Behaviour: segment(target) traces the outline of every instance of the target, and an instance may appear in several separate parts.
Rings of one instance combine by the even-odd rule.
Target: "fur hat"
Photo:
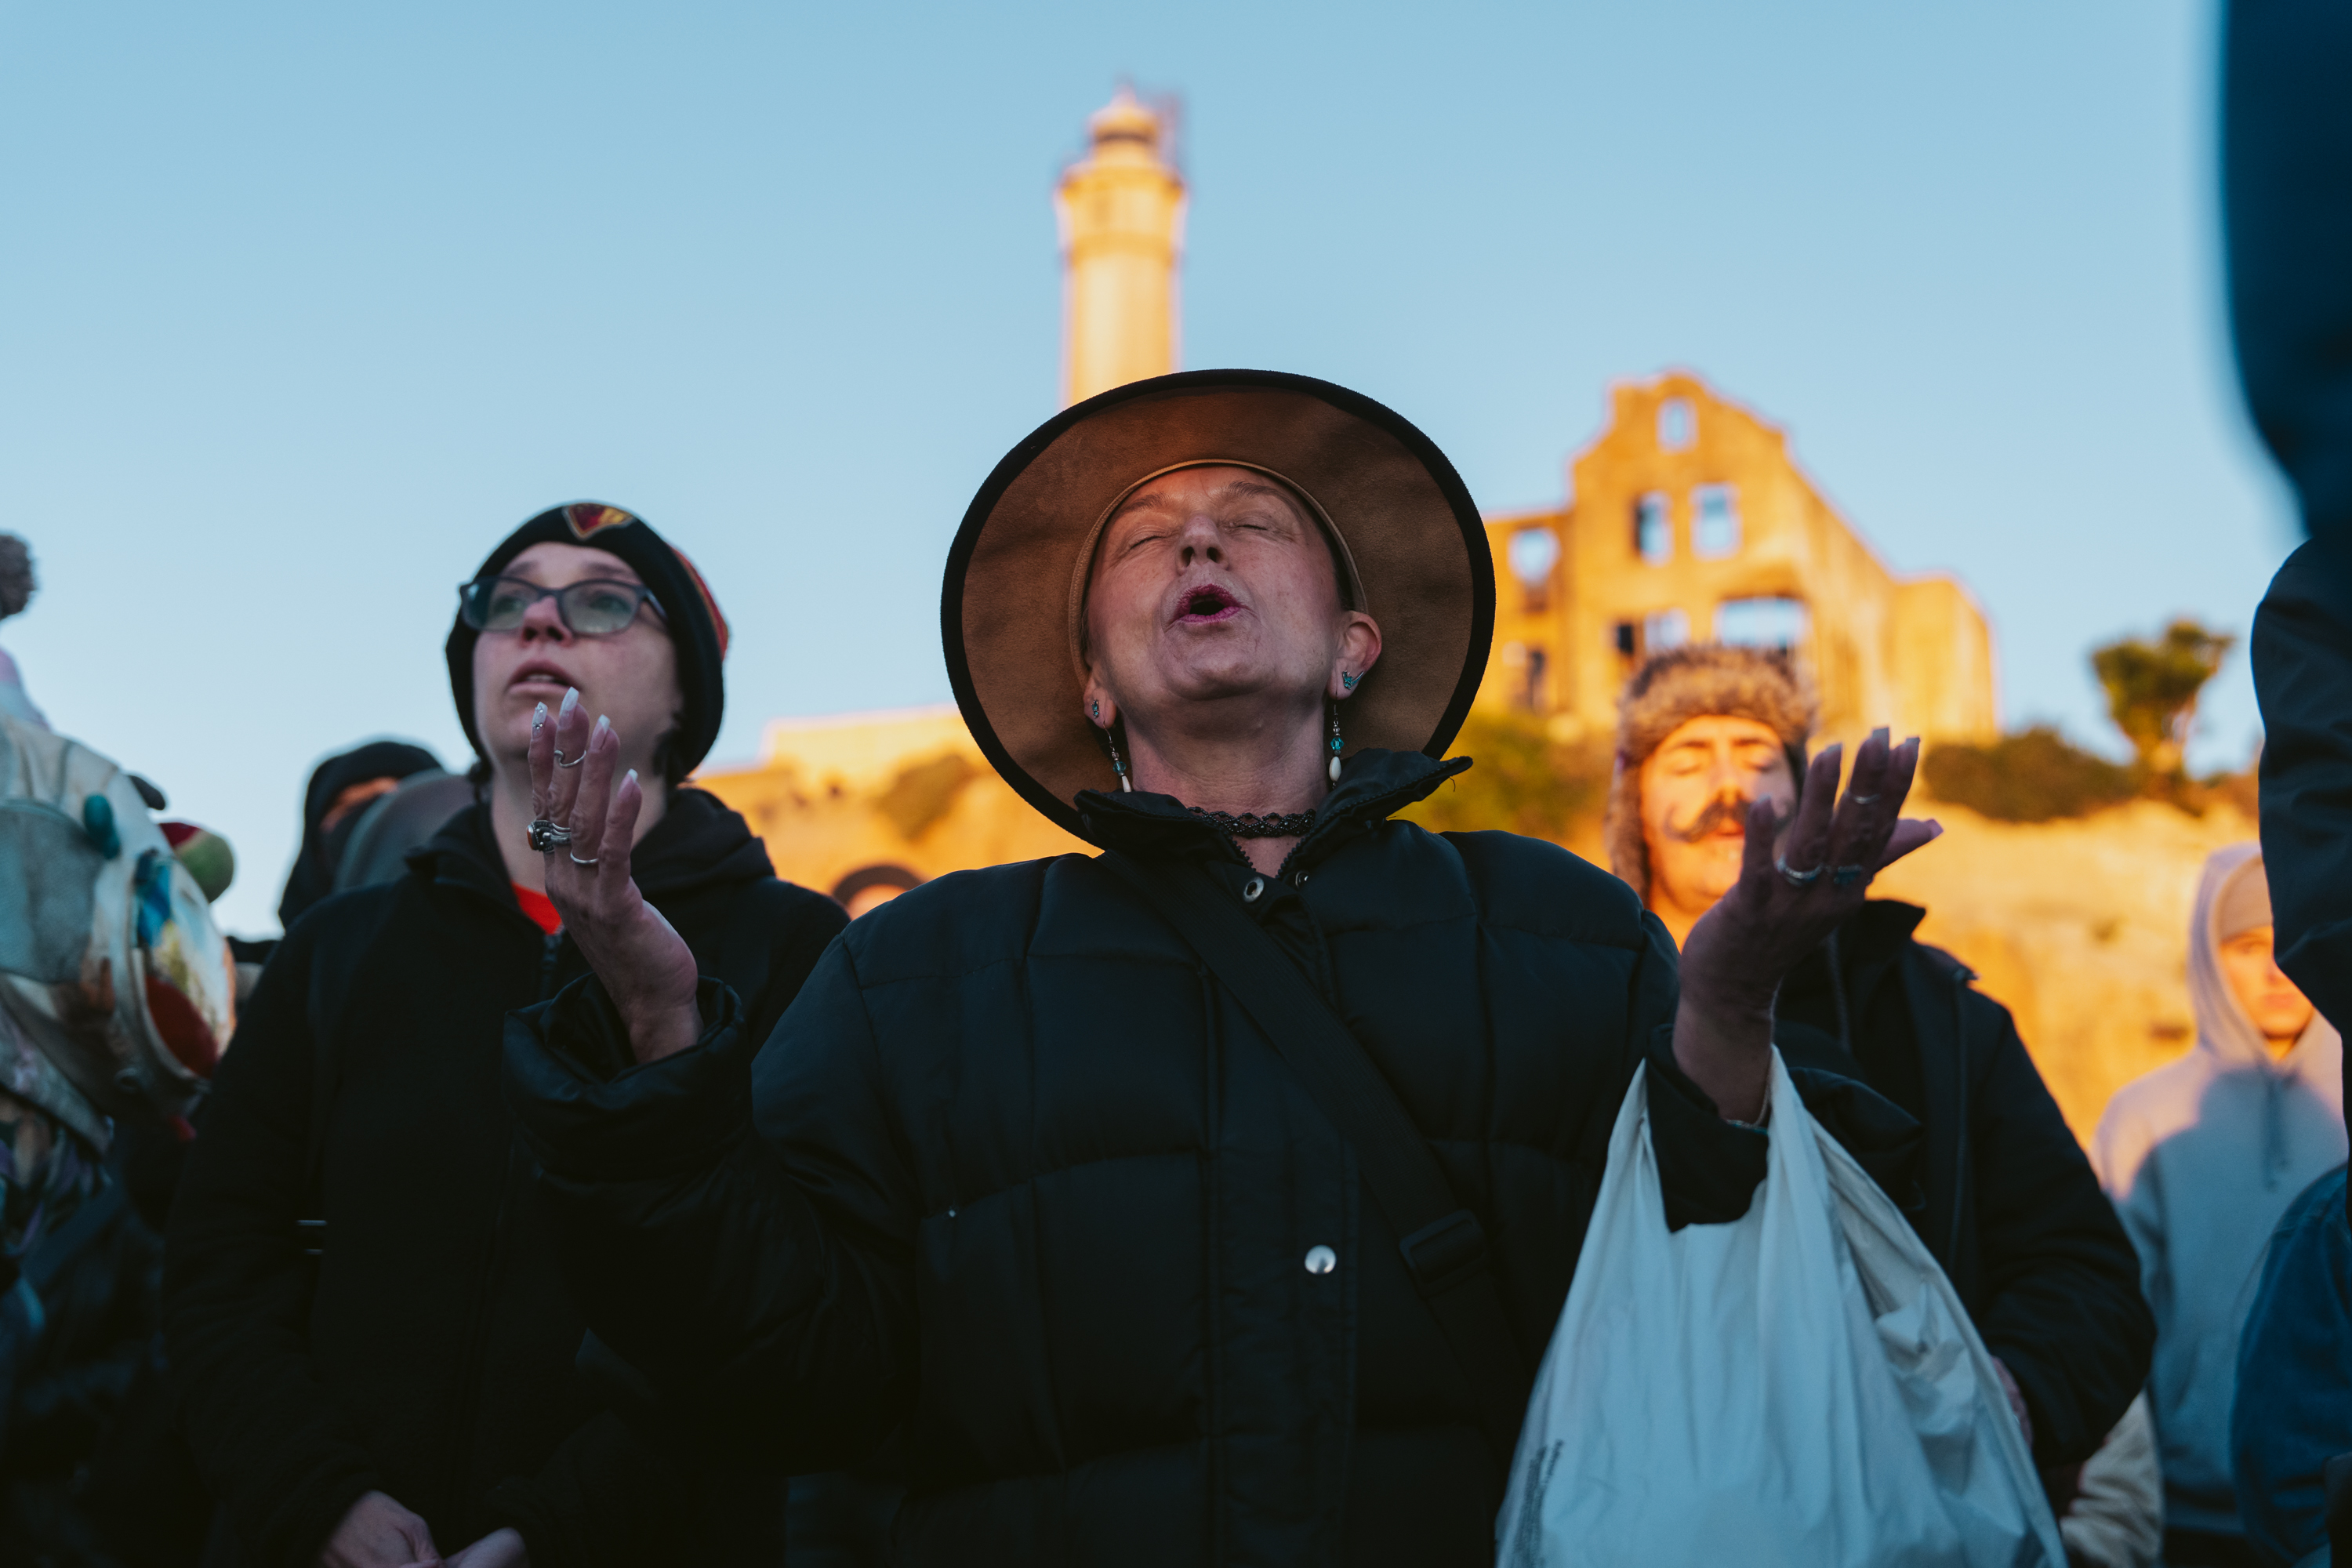
[[[1781,651],[1707,644],[1676,648],[1651,657],[1633,673],[1621,696],[1613,771],[1605,820],[1605,837],[1612,871],[1647,900],[1650,867],[1641,818],[1640,775],[1643,763],[1673,731],[1695,717],[1727,716],[1751,719],[1773,731],[1786,747],[1793,776],[1802,782],[1807,741],[1819,718],[1814,695]]]

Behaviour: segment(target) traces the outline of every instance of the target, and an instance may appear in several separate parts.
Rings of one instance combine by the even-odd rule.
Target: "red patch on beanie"
[[[686,571],[713,624],[719,654],[722,659],[727,656],[730,640],[730,627],[698,569],[683,552],[671,545],[671,550]]]
[[[640,521],[625,510],[598,503],[583,503],[569,504],[563,510],[566,521],[574,537],[583,541],[605,528],[629,525]]]

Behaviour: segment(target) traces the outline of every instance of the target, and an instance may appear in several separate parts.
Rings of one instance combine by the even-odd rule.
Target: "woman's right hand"
[[[592,725],[572,689],[551,723],[542,705],[536,718],[529,751],[534,816],[571,830],[571,841],[544,850],[545,889],[573,942],[600,979],[628,1028],[632,1049],[641,1063],[688,1049],[700,1034],[697,963],[689,949],[667,921],[642,898],[629,869],[643,793],[634,770],[614,781],[620,741],[603,716]],[[554,765],[560,751],[567,764]]]
[[[435,1548],[426,1521],[384,1493],[371,1490],[352,1504],[323,1547],[319,1559],[320,1568],[442,1568],[443,1559]]]

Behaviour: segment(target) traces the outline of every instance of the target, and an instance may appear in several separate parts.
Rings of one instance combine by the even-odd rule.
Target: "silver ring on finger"
[[[567,849],[567,856],[574,865],[584,867],[593,867],[599,863],[599,858],[591,858],[583,859]]]
[[[1774,866],[1779,874],[1791,886],[1800,889],[1807,889],[1822,875],[1825,867],[1818,864],[1810,869],[1800,871],[1788,867],[1784,855],[1776,857]]]
[[[541,816],[528,824],[526,835],[529,846],[533,851],[544,854],[571,842],[573,836],[571,830]]]
[[[553,751],[554,766],[560,769],[576,767],[584,762],[586,754],[584,750],[567,761],[559,747]]]
[[[1866,805],[1874,803],[1881,797],[1878,794],[1851,794],[1848,799],[1856,805]]]
[[[1866,868],[1859,863],[1836,866],[1832,871],[1831,879],[1833,887],[1843,888],[1850,887],[1863,879],[1866,873]]]

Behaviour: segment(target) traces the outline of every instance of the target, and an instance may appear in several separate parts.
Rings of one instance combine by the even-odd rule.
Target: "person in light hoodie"
[[[2111,1100],[2094,1141],[2093,1160],[2140,1255],[2144,1288],[2158,1325],[2149,1390],[2165,1479],[2166,1562],[2174,1564],[2250,1563],[2231,1478],[2228,1435],[2239,1343],[2269,1237],[2286,1207],[2317,1177],[2346,1159],[2339,1035],[2274,963],[2269,887],[2259,846],[2251,842],[2218,850],[2205,865],[2191,919],[2188,976],[2199,1037],[2188,1055],[2126,1085]]]

